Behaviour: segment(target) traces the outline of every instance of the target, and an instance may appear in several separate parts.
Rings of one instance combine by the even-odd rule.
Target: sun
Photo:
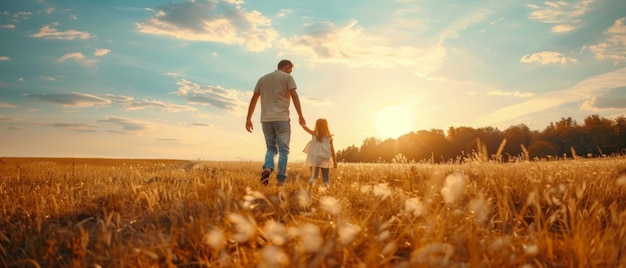
[[[376,112],[374,122],[376,130],[380,138],[398,138],[398,137],[416,130],[415,112],[408,105],[391,105],[393,106],[388,106]]]

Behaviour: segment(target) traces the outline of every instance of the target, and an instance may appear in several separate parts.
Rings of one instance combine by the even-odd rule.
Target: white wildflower
[[[317,252],[320,248],[323,242],[323,240],[320,234],[320,231],[318,226],[314,224],[310,223],[304,223],[299,226],[299,230],[298,230],[301,240],[300,246],[303,251],[308,252]]]
[[[441,190],[441,193],[446,203],[451,203],[455,202],[458,197],[463,194],[464,189],[466,185],[466,179],[464,175],[460,173],[455,173],[447,176],[445,180],[445,184]]]
[[[373,194],[378,197],[379,197],[384,200],[385,199],[391,196],[391,191],[389,188],[388,184],[384,183],[379,183],[373,187]]]
[[[405,211],[414,215],[412,216],[418,217],[422,215],[424,211],[424,206],[422,202],[417,198],[410,198],[405,200]]]
[[[481,193],[478,198],[474,199],[469,202],[469,209],[474,213],[476,222],[481,223],[483,223],[488,219],[490,211],[490,207],[489,206],[485,200],[483,195]]]
[[[215,249],[220,249],[224,246],[225,242],[225,236],[223,230],[222,230],[218,228],[213,229],[203,236],[203,243],[208,245]]]
[[[338,230],[340,244],[347,245],[353,242],[355,238],[360,232],[361,231],[361,227],[360,226],[349,223],[342,223]]]
[[[283,267],[288,265],[289,261],[288,257],[285,253],[280,247],[274,246],[269,246],[261,250],[261,256],[264,262],[259,263],[258,267],[262,268],[267,267]]]
[[[245,242],[249,240],[255,236],[256,232],[256,224],[253,219],[244,216],[236,213],[230,213],[227,218],[234,224],[236,231],[233,237],[236,242]]]
[[[311,205],[311,201],[312,202],[310,193],[307,191],[298,191],[297,194],[297,200],[300,207],[305,208]]]
[[[284,245],[287,241],[287,234],[286,229],[283,224],[270,220],[265,224],[263,229],[266,237],[271,243],[275,245],[280,246]]]
[[[322,196],[320,199],[320,207],[332,215],[338,216],[341,211],[341,206],[340,202],[336,198],[329,196]]]

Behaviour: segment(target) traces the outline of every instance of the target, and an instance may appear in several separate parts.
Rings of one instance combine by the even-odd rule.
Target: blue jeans
[[[275,122],[261,122],[267,148],[263,165],[263,169],[268,168],[274,170],[274,158],[278,153],[278,170],[276,176],[279,184],[283,184],[286,179],[286,172],[288,159],[290,139],[291,130],[289,121],[279,121]]]

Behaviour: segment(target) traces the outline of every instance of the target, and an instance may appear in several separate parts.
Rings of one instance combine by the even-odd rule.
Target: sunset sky
[[[245,129],[245,114],[255,83],[259,77],[274,70],[280,59],[291,59],[295,65],[293,72],[306,121],[311,128],[317,118],[327,118],[338,150],[353,145],[360,146],[367,137],[394,138],[411,131],[436,129],[447,130],[449,126],[494,127],[504,130],[512,125],[525,124],[533,130],[542,130],[551,122],[570,116],[582,125],[584,117],[595,114],[612,119],[626,113],[626,0],[568,0],[564,1],[496,0],[489,1],[463,0],[433,1],[416,0],[374,1],[354,0],[282,1],[139,0],[75,1],[51,0],[9,0],[0,4],[0,156],[54,157],[150,158],[261,161],[265,151],[258,106],[253,119],[255,130],[249,134]],[[292,105],[291,160],[303,160],[302,148],[311,137],[297,125],[297,115]]]

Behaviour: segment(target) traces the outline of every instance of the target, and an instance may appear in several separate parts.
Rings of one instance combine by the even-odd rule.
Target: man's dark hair
[[[277,69],[281,69],[286,66],[293,66],[292,62],[288,60],[284,59],[285,60],[282,60],[278,63],[277,68]]]

